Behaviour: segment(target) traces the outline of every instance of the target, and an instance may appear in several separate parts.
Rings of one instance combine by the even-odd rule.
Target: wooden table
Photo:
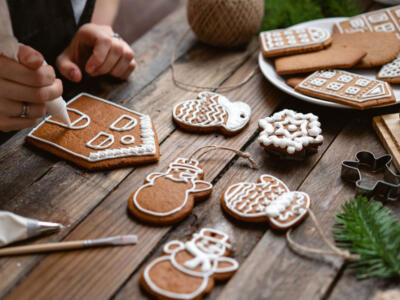
[[[43,255],[34,255],[0,259],[0,299],[141,299],[146,297],[139,285],[140,272],[147,261],[160,255],[163,244],[172,239],[184,239],[203,226],[218,228],[229,234],[234,244],[234,256],[242,265],[231,280],[214,288],[207,299],[368,299],[378,290],[397,286],[397,281],[371,279],[362,281],[355,280],[354,272],[346,267],[341,259],[333,257],[314,257],[293,252],[287,245],[284,234],[272,230],[265,224],[251,225],[235,222],[221,211],[219,200],[222,191],[231,184],[241,181],[254,181],[262,174],[271,174],[285,181],[290,189],[307,192],[313,201],[313,210],[322,223],[323,230],[329,234],[340,205],[356,193],[354,188],[340,180],[340,164],[342,160],[353,159],[356,152],[363,149],[372,151],[379,155],[385,152],[371,126],[372,115],[396,111],[399,107],[363,112],[339,110],[306,104],[278,91],[258,72],[252,80],[240,88],[224,94],[234,100],[243,100],[251,106],[253,111],[250,125],[239,135],[227,138],[219,134],[196,135],[184,132],[176,128],[171,119],[171,111],[174,103],[196,95],[182,90],[172,84],[169,62],[174,45],[188,27],[183,0],[178,9],[133,44],[139,67],[126,83],[101,79],[88,80],[65,93],[67,99],[81,91],[89,92],[150,115],[157,128],[162,156],[159,163],[137,168],[127,168],[104,172],[87,172],[55,157],[25,146],[24,139],[29,130],[20,131],[0,146],[0,209],[39,219],[60,222],[68,226],[59,233],[32,241],[38,243],[49,241],[74,240],[133,233],[139,235],[139,245],[133,246],[85,250]],[[207,179],[215,185],[213,195],[206,201],[197,204],[189,217],[175,226],[151,227],[138,222],[127,213],[127,200],[131,192],[142,183],[147,173],[158,170],[165,170],[168,164],[177,157],[186,157],[199,147],[210,144],[224,145],[250,152],[260,166],[259,170],[250,169],[246,161],[230,153],[216,152],[203,162]],[[275,161],[257,143],[257,120],[283,108],[291,108],[304,112],[311,112],[320,116],[325,140],[318,153],[301,162]],[[257,66],[258,47],[256,37],[245,50],[229,51],[219,50],[202,45],[190,34],[180,47],[177,60],[178,76],[190,82],[201,84],[217,83],[221,86],[236,84]],[[324,247],[309,217],[293,233],[293,239],[312,247]],[[389,205],[400,217],[400,205]],[[372,8],[370,1],[362,1],[366,10]]]

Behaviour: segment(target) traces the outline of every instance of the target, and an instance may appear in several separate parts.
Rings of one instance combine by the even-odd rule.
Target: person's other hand
[[[54,69],[48,65],[43,65],[44,59],[42,55],[37,51],[26,45],[20,44],[18,56],[19,62],[17,62],[4,56],[0,52],[0,131],[8,132],[34,126],[46,113],[46,102],[54,99],[62,95],[63,88],[60,80],[56,78]]]
[[[56,65],[61,74],[68,79],[75,82],[79,82],[82,78],[82,71],[85,70],[90,76],[96,76],[108,74],[121,79],[126,79],[136,67],[136,63],[134,59],[134,53],[128,44],[121,39],[113,36],[113,32],[110,26],[89,23],[80,27],[68,47],[57,57]]]

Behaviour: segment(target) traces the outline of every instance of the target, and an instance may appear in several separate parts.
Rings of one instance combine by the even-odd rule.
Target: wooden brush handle
[[[0,256],[17,255],[30,254],[32,253],[49,252],[67,250],[85,248],[89,246],[84,243],[84,241],[71,241],[67,242],[55,243],[51,243],[36,245],[31,245],[23,246],[9,247],[0,249]]]

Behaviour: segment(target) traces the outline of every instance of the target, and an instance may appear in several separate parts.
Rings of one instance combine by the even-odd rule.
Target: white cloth
[[[73,8],[74,16],[76,24],[78,24],[81,16],[84,10],[87,0],[71,0],[72,8]]]

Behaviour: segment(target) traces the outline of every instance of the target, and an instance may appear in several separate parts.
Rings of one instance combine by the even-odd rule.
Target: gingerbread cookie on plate
[[[369,108],[388,104],[395,103],[396,101],[393,91],[389,84],[383,81],[370,79],[361,75],[340,70],[326,70],[322,71],[317,71],[310,75],[306,79],[296,86],[295,90],[299,92],[313,97],[348,105],[361,110]]]
[[[319,50],[327,46],[331,43],[331,35],[329,31],[325,29],[314,27],[308,27],[306,28],[290,29],[266,31],[259,34],[259,41],[262,54],[265,58],[288,55]]]
[[[43,121],[30,132],[26,138],[27,142],[41,149],[49,152],[89,170],[106,169],[156,162],[159,158],[159,148],[156,131],[150,117],[106,100],[82,92],[67,104],[67,110],[72,123],[71,127],[50,116]]]
[[[382,67],[377,76],[378,79],[388,82],[396,84],[400,84],[400,57],[397,57],[396,59]]]
[[[183,242],[176,240],[171,241],[166,244],[163,249],[164,255],[153,260],[145,266],[141,274],[140,283],[145,290],[157,299],[200,299],[212,290],[215,280],[225,280],[233,276],[239,266],[238,262],[228,256],[232,251],[232,247],[228,235],[221,231],[208,228],[202,228],[199,233],[195,233],[189,241]]]
[[[271,152],[285,158],[296,158],[301,156],[304,157],[308,153],[316,152],[318,148],[323,142],[323,137],[321,133],[320,123],[317,116],[311,113],[306,114],[294,112],[293,110],[285,109],[270,116],[259,120],[259,127],[261,131],[258,140],[261,146],[270,152]]]
[[[184,158],[179,158],[170,164],[166,172],[158,172],[150,173],[146,178],[144,184],[135,190],[129,198],[128,207],[131,213],[142,221],[158,225],[176,223],[191,213],[196,200],[200,200],[207,197],[211,194],[213,186],[210,182],[202,180],[204,176],[204,172],[198,161],[194,159],[189,161]]]
[[[227,135],[232,135],[241,131],[249,122],[251,114],[251,108],[246,103],[238,101],[236,102],[230,102],[225,96],[211,92],[201,92],[196,99],[183,101],[175,105],[173,109],[173,119],[181,128],[195,132],[207,132],[220,131]]]
[[[235,218],[243,221],[256,222],[268,222],[271,227],[280,230],[285,230],[298,224],[307,216],[308,210],[311,206],[311,201],[308,194],[296,191],[292,192],[282,181],[275,177],[270,175],[261,175],[256,183],[243,182],[232,185],[225,190],[221,198],[221,203],[224,210]]]

